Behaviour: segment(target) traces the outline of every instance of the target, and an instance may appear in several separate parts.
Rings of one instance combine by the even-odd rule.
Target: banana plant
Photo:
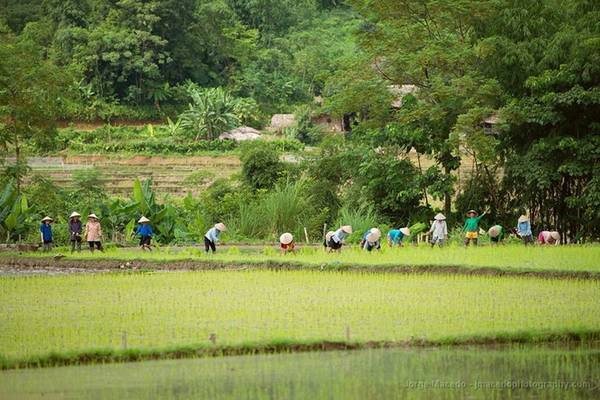
[[[31,208],[29,207],[27,199],[25,195],[18,195],[16,188],[13,182],[6,185],[0,196],[0,224],[6,235],[6,242],[9,242],[12,236],[17,236],[26,232],[27,228],[27,220],[31,213]]]

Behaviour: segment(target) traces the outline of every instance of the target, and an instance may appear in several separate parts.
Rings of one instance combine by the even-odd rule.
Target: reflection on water
[[[417,399],[448,398],[452,399],[525,398],[567,399],[572,398],[600,398],[600,343],[592,343],[568,348],[557,345],[399,349],[231,357],[207,359],[177,360],[11,371],[0,372],[0,399],[199,399],[371,399],[408,398]]]

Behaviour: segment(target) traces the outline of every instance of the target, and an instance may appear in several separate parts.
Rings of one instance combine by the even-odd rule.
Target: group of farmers
[[[85,226],[81,223],[81,214],[74,212],[69,216],[68,229],[71,246],[71,252],[81,251],[81,244],[85,239],[92,253],[96,250],[103,251],[102,242],[102,231],[99,218],[94,214],[89,214]],[[469,210],[463,228],[465,239],[465,246],[477,245],[481,231],[479,225],[480,220],[485,216],[486,212],[480,215],[474,210]],[[428,233],[432,247],[436,245],[443,246],[448,238],[448,229],[445,216],[439,212],[434,218]],[[344,225],[337,230],[328,232],[325,236],[323,244],[327,251],[340,251],[345,239],[354,232],[351,225]],[[145,250],[152,250],[151,242],[154,234],[148,218],[142,215],[131,235],[140,237],[139,247]],[[374,249],[381,249],[381,229],[375,227],[370,229],[363,234],[360,244],[360,248],[370,252]],[[526,246],[534,242],[530,221],[526,214],[518,218],[518,226],[510,231],[520,237]],[[221,233],[227,230],[223,223],[217,223],[207,231],[204,237],[205,251],[214,253]],[[48,216],[42,219],[40,227],[40,236],[44,251],[52,250],[53,236],[52,227],[53,219]],[[387,242],[390,247],[402,245],[404,239],[412,234],[408,227],[404,227],[390,230],[387,234]],[[536,240],[541,244],[559,245],[560,241],[560,234],[555,231],[541,231]],[[280,248],[283,253],[295,252],[295,246],[294,236],[290,233],[285,233],[280,236]],[[500,225],[493,225],[487,232],[493,245],[500,242],[506,237],[506,230]]]

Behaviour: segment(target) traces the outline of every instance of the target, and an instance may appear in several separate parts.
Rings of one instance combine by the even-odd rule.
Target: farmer
[[[82,224],[80,220],[81,215],[74,211],[69,217],[68,227],[71,246],[71,254],[77,249],[79,253],[81,250],[81,246],[82,238],[81,236],[83,228]]]
[[[329,251],[330,250],[329,246],[329,242],[331,239],[331,238],[335,233],[335,231],[328,231],[325,236],[325,238],[323,242],[324,249],[327,251]]]
[[[431,238],[430,243],[433,248],[437,242],[441,248],[446,241],[448,237],[448,232],[447,227],[446,218],[441,212],[434,216],[434,220],[429,231]]]
[[[53,236],[51,224],[54,220],[48,216],[47,216],[41,220],[40,231],[40,236],[44,252],[52,250]]]
[[[341,249],[343,242],[353,231],[351,226],[347,225],[348,226],[343,226],[333,233],[327,243],[329,251],[341,251]]]
[[[285,233],[280,236],[280,246],[282,254],[286,254],[290,252],[294,253],[295,251],[295,242],[292,234],[290,233]]]
[[[88,220],[85,227],[84,234],[88,243],[90,251],[93,253],[96,247],[99,251],[103,251],[101,242],[102,238],[102,231],[99,218],[93,213],[88,216]]]
[[[381,248],[380,240],[381,236],[381,231],[377,228],[370,228],[363,236],[363,238],[360,243],[360,248],[370,252],[374,249],[380,250]]]
[[[533,243],[533,237],[532,233],[531,226],[529,219],[526,215],[521,215],[518,220],[517,233],[522,239],[524,244],[528,245]]]
[[[478,242],[479,228],[479,221],[486,215],[485,211],[480,217],[475,210],[469,210],[467,214],[467,218],[464,225],[463,230],[465,233],[465,246],[469,246],[471,240],[476,247]]]
[[[222,223],[217,223],[215,226],[207,231],[204,238],[205,248],[205,252],[208,253],[210,249],[214,254],[216,251],[216,244],[219,240],[220,233],[226,231],[226,226]]]
[[[140,241],[139,245],[142,250],[152,250],[151,246],[151,242],[153,234],[152,228],[149,224],[150,220],[143,215],[138,221],[138,226],[134,230],[133,235],[140,235]]]
[[[392,247],[396,245],[402,248],[402,244],[405,237],[410,235],[410,229],[407,227],[403,228],[390,230],[387,235],[387,242],[390,247]]]
[[[497,244],[501,242],[504,238],[504,228],[500,225],[495,225],[488,229],[488,235],[492,244]]]
[[[541,231],[538,236],[538,243],[542,245],[559,245],[560,243],[560,233],[556,231]]]

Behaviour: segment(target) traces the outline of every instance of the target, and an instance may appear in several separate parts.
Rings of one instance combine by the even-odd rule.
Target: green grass
[[[450,399],[531,398],[558,399],[585,398],[597,398],[599,389],[596,377],[600,376],[599,347],[590,344],[576,347],[515,345],[511,346],[376,350],[295,354],[261,355],[249,357],[232,357],[205,359],[156,361],[133,364],[117,364],[6,371],[0,372],[0,398],[7,400],[96,398],[101,399],[242,399],[250,398],[301,399],[383,399],[404,398],[419,399],[446,398]]]
[[[112,249],[102,254],[85,252],[71,256],[66,251],[67,259],[82,260],[145,260],[155,262],[165,262],[190,260],[223,262],[240,264],[245,262],[263,264],[267,262],[300,264],[310,267],[372,266],[375,271],[379,267],[453,267],[469,269],[488,268],[511,272],[583,272],[600,273],[600,245],[584,246],[569,246],[553,247],[508,245],[499,247],[483,246],[476,248],[466,248],[458,246],[431,249],[427,246],[408,246],[398,249],[383,248],[380,252],[367,253],[356,248],[344,248],[341,254],[328,254],[317,248],[305,248],[295,255],[282,256],[274,247],[265,247],[262,251],[246,252],[234,247],[223,251],[219,251],[214,255],[206,255],[200,248],[169,248],[157,249],[151,253],[145,253],[135,249]],[[22,254],[26,257],[45,257],[49,256],[39,253]],[[7,254],[2,257],[9,257],[15,255]]]
[[[566,338],[597,337],[600,330],[600,302],[596,301],[600,288],[600,281],[452,275],[348,274],[337,272],[297,271],[262,271],[218,271],[18,277],[0,277],[0,352],[5,366],[13,366],[20,361],[59,358],[64,354],[77,360],[77,354],[92,354],[101,348],[109,358],[124,347],[124,331],[128,351],[167,351],[187,346],[203,349],[213,346],[208,337],[215,333],[217,348],[232,346],[251,352],[253,348],[275,344],[313,343],[324,341],[358,343],[375,342],[426,343],[461,343],[473,341],[533,341]]]

